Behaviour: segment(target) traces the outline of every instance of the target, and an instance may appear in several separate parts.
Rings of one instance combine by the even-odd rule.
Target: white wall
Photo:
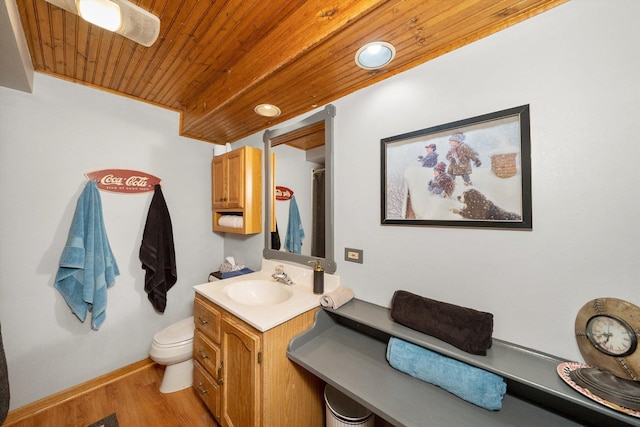
[[[364,249],[364,265],[339,261],[337,273],[362,299],[387,306],[396,288],[408,290],[428,297],[494,313],[494,336],[571,359],[582,360],[573,335],[576,312],[588,301],[597,297],[618,297],[639,305],[638,228],[634,224],[640,213],[640,204],[637,200],[639,144],[637,121],[640,116],[640,58],[630,44],[640,36],[636,21],[640,13],[640,1],[576,0],[336,102],[336,252],[342,258],[344,246]],[[380,226],[380,139],[525,104],[531,107],[533,231]]]
[[[12,409],[147,357],[153,334],[167,325],[192,314],[193,285],[206,282],[208,274],[222,261],[223,237],[211,232],[210,189],[210,163],[213,145],[177,136],[179,115],[173,112],[36,73],[34,93],[29,94],[0,87],[0,319],[9,369]],[[164,315],[156,314],[144,290],[144,275],[138,254],[152,192],[132,195],[100,192],[108,236],[121,272],[114,287],[108,290],[107,318],[99,331],[91,331],[89,319],[83,324],[73,315],[53,284],[60,255],[65,242],[77,200],[85,184],[84,172],[109,168],[141,170],[159,177],[172,220],[179,280],[168,293],[168,303]]]

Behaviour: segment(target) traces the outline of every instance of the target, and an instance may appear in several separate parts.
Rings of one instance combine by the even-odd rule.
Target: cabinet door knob
[[[203,315],[199,315],[198,318],[199,322],[203,325],[205,325],[209,322],[206,319],[201,316]]]
[[[198,349],[198,354],[201,358],[206,359],[208,359],[208,356],[202,349]]]

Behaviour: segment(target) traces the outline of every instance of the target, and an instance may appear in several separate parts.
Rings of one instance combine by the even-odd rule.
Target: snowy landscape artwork
[[[532,229],[529,106],[526,105],[387,138],[381,140],[382,172],[382,224],[399,225],[422,225]]]

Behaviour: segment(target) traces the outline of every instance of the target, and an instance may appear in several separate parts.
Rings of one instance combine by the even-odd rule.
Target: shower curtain
[[[313,256],[324,258],[325,256],[325,168],[313,170],[313,198],[312,202],[313,208],[312,231],[311,254]]]

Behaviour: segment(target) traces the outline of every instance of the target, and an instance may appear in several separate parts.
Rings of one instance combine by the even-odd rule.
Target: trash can
[[[326,427],[336,427],[357,426],[374,427],[375,423],[375,415],[369,410],[333,387],[327,384],[324,391],[324,395],[326,406]]]

